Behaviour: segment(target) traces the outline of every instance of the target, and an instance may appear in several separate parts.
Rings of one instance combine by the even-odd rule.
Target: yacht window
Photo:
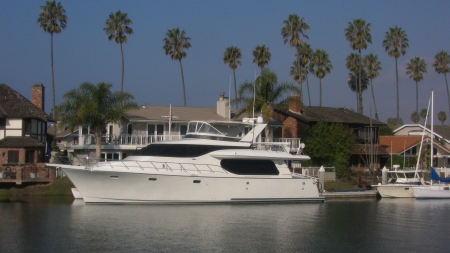
[[[136,155],[143,156],[149,156],[172,157],[198,157],[217,150],[230,149],[230,148],[237,149],[247,149],[247,147],[236,147],[224,146],[202,145],[189,145],[177,144],[175,145],[154,143],[140,150],[140,152]]]
[[[229,159],[223,159],[221,162],[221,166],[226,170],[234,174],[241,175],[279,175],[279,171],[272,160],[251,160]]]

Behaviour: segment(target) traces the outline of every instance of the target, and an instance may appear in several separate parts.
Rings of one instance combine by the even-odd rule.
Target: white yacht
[[[226,203],[249,202],[323,202],[324,198],[319,192],[316,178],[290,172],[289,167],[292,161],[302,161],[311,159],[305,155],[293,155],[279,148],[265,148],[264,144],[253,142],[266,125],[257,123],[250,132],[243,137],[239,137],[243,131],[242,127],[252,127],[251,123],[235,122],[208,122],[195,121],[189,123],[186,135],[182,140],[158,142],[151,144],[140,151],[139,155],[130,156],[121,161],[105,162],[100,162],[90,166],[77,166],[69,164],[48,164],[46,165],[60,167],[76,187],[86,203],[152,203],[156,204],[173,203]]]

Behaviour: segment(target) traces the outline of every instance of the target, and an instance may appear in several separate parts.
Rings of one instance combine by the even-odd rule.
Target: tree
[[[398,127],[403,125],[404,124],[402,119],[400,118],[389,118],[388,117],[387,122],[388,127],[392,129],[396,129]]]
[[[419,57],[415,57],[411,59],[410,58],[410,63],[407,64],[407,70],[406,74],[409,75],[410,79],[413,79],[416,83],[416,110],[418,113],[418,93],[419,95],[418,88],[418,82],[422,80],[423,80],[423,73],[427,73],[426,69],[427,65],[424,60],[425,59],[420,59]]]
[[[253,63],[256,63],[261,70],[261,74],[260,74],[262,77],[263,70],[265,66],[269,63],[271,56],[271,55],[270,51],[268,47],[266,49],[265,45],[259,45],[252,51],[253,59]]]
[[[450,68],[449,68],[448,64],[450,64],[450,55],[448,55],[448,53],[444,51],[441,51],[436,54],[435,59],[433,66],[438,74],[444,74],[447,92],[448,100],[449,111],[448,112],[450,116],[450,95],[446,74],[450,72]]]
[[[235,70],[239,64],[240,66],[241,64],[240,58],[242,57],[242,53],[240,49],[232,45],[233,46],[228,47],[224,53],[223,59],[224,63],[225,64],[229,64],[229,66],[233,71],[234,82],[235,98],[237,98],[237,90],[236,79]]]
[[[307,84],[308,98],[309,106],[311,106],[311,101],[309,85],[308,77],[309,71],[309,66],[313,51],[311,47],[308,43],[304,42],[301,45],[297,46],[297,53],[296,55],[300,61],[301,67],[305,75],[305,77]]]
[[[353,22],[348,22],[348,26],[345,30],[346,41],[347,39],[350,43],[350,47],[354,50],[358,50],[360,61],[359,71],[362,72],[362,61],[361,50],[367,48],[367,43],[372,43],[370,29],[371,24],[366,22],[362,19],[354,19]],[[360,98],[358,106],[358,113],[363,114],[362,98]],[[362,90],[360,87],[359,90],[358,97],[362,97]],[[361,72],[358,76],[361,77]],[[358,82],[361,84],[361,81]]]
[[[438,120],[442,122],[441,123],[443,126],[445,121],[446,121],[447,117],[445,112],[444,111],[440,111],[438,114]]]
[[[305,33],[306,29],[307,30],[311,28],[305,23],[304,18],[300,19],[298,15],[294,14],[290,14],[288,19],[283,21],[283,26],[281,30],[281,34],[285,45],[289,41],[290,46],[296,49],[304,43],[300,37],[307,38],[309,37]],[[303,73],[302,69],[303,67],[301,63],[300,58],[298,53],[296,53],[297,59],[297,73]],[[302,87],[303,79],[298,79],[300,87],[301,93],[301,97],[303,96],[302,91]]]
[[[398,70],[398,58],[402,55],[406,55],[406,50],[409,46],[408,40],[406,32],[399,27],[395,26],[390,28],[389,32],[386,32],[385,37],[382,43],[383,46],[388,53],[389,56],[395,58],[396,76],[396,84],[397,106],[397,119],[400,119],[399,112],[399,93]]]
[[[355,85],[359,85],[359,82],[355,80],[350,80],[355,77],[359,79],[361,63],[361,59],[360,59],[358,54],[354,53],[351,53],[346,59],[346,66],[349,71],[350,71],[347,83],[348,83],[352,91],[355,91],[356,97],[357,108],[360,106],[358,105],[362,103],[362,96],[359,96],[359,91],[360,87],[356,86],[352,86],[353,84]]]
[[[64,101],[56,109],[60,115],[60,120],[59,127],[69,127],[73,130],[75,127],[84,126],[89,127],[94,133],[94,139],[96,147],[96,157],[100,159],[101,151],[101,137],[106,131],[106,124],[122,122],[126,120],[125,116],[127,111],[137,108],[137,104],[131,101],[133,97],[131,94],[123,92],[112,92],[110,89],[113,85],[101,82],[96,85],[89,83],[82,83],[79,88],[73,89],[63,95]]]
[[[313,55],[311,61],[314,76],[315,75],[318,79],[319,77],[320,89],[320,108],[322,105],[322,80],[326,75],[330,73],[333,67],[329,58],[328,54],[323,50],[316,50]]]
[[[416,111],[414,111],[411,115],[411,120],[416,124],[418,124],[420,120],[420,116],[418,112]]]
[[[350,89],[356,93],[354,94],[359,94],[359,89],[360,87],[363,91],[367,89],[368,88],[369,80],[367,77],[365,70],[364,70],[361,72],[362,76],[360,79],[358,72],[354,73],[350,72],[348,77],[348,81],[347,82]],[[361,80],[362,84],[359,84],[359,81]],[[358,96],[356,96],[357,98],[358,101]]]
[[[347,175],[348,171],[348,166],[350,157],[356,143],[356,137],[352,133],[351,129],[341,124],[335,124],[337,123],[329,124],[321,121],[312,127],[308,127],[306,137],[304,141],[305,145],[305,151],[311,158],[312,162],[319,166],[323,165],[328,166],[334,166],[337,178],[341,178]]]
[[[420,116],[424,121],[424,125],[426,124],[425,119],[426,121],[428,111],[426,110],[428,109],[424,108],[420,111]]]
[[[52,101],[53,119],[56,120],[55,107],[55,94],[54,71],[53,48],[53,35],[54,33],[58,34],[59,33],[66,28],[67,18],[65,14],[65,10],[61,4],[54,1],[46,1],[46,5],[39,7],[41,8],[41,12],[38,17],[37,21],[44,32],[50,33],[50,52],[51,64],[52,86]],[[56,127],[55,129],[55,137],[56,135]]]
[[[265,68],[260,76],[253,82],[247,81],[240,85],[238,94],[238,98],[232,101],[238,104],[241,103],[245,104],[244,108],[239,111],[238,116],[245,112],[249,115],[253,115],[253,112],[261,112],[265,123],[268,122],[270,113],[275,108],[282,110],[286,109],[288,106],[288,100],[287,95],[290,93],[299,94],[299,89],[293,84],[286,82],[278,83],[278,79],[276,73],[271,71],[270,69]],[[266,126],[266,137],[269,138],[269,128]]]
[[[120,45],[121,59],[122,63],[121,76],[121,92],[123,92],[124,74],[124,59],[123,48],[122,44],[127,42],[128,38],[126,35],[130,35],[133,34],[133,30],[128,26],[132,24],[131,18],[129,20],[127,13],[123,13],[118,9],[115,14],[111,12],[108,19],[106,21],[104,30],[108,37],[108,40],[113,40]]]
[[[184,106],[186,106],[186,96],[184,78],[183,69],[181,60],[187,56],[187,53],[183,50],[191,47],[190,42],[191,38],[187,37],[184,30],[180,31],[179,28],[173,28],[168,30],[164,39],[163,40],[164,44],[163,48],[166,55],[170,56],[172,60],[178,60],[180,66],[182,81],[182,85],[184,101]]]
[[[302,97],[303,97],[302,83],[306,78],[307,69],[305,68],[301,68],[297,67],[302,63],[299,63],[299,61],[294,61],[290,69],[290,75],[294,77],[292,78],[298,83],[300,88],[299,90]],[[300,75],[299,70],[302,70],[302,72]]]
[[[367,72],[367,76],[370,80],[371,91],[374,105],[375,112],[375,116],[376,120],[379,120],[377,110],[375,97],[374,93],[373,82],[372,84],[373,79],[379,75],[379,71],[382,70],[381,66],[381,62],[379,61],[377,56],[372,54],[367,54],[364,58],[363,62]]]

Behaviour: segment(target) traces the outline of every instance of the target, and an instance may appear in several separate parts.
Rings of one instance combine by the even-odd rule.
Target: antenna
[[[172,118],[177,119],[180,117],[176,116],[172,116],[172,112],[171,103],[170,105],[170,111],[169,116],[160,116],[162,117],[169,118],[168,125],[169,123],[169,140],[171,140],[171,130]]]

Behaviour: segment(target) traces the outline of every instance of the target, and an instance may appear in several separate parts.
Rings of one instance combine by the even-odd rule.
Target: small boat
[[[381,184],[372,186],[377,189],[381,197],[392,198],[410,198],[414,197],[414,193],[412,188],[415,186],[421,185],[421,180],[423,171],[419,170],[420,171],[412,170],[399,170],[395,169],[397,170],[392,170],[388,172],[388,183],[383,185]]]
[[[283,143],[274,147],[275,143],[255,143],[255,140],[264,129],[267,124],[243,122],[214,122],[194,121],[189,122],[185,138],[179,140],[155,142],[140,150],[139,154],[128,157],[120,161],[107,161],[88,166],[76,166],[69,164],[46,164],[49,166],[60,167],[80,192],[85,203],[128,203],[161,204],[186,203],[229,203],[294,202],[324,202],[324,197],[319,193],[317,178],[291,172],[290,167],[293,161],[299,162],[311,159],[306,155],[293,155],[283,148]],[[252,129],[242,137],[246,129]]]

